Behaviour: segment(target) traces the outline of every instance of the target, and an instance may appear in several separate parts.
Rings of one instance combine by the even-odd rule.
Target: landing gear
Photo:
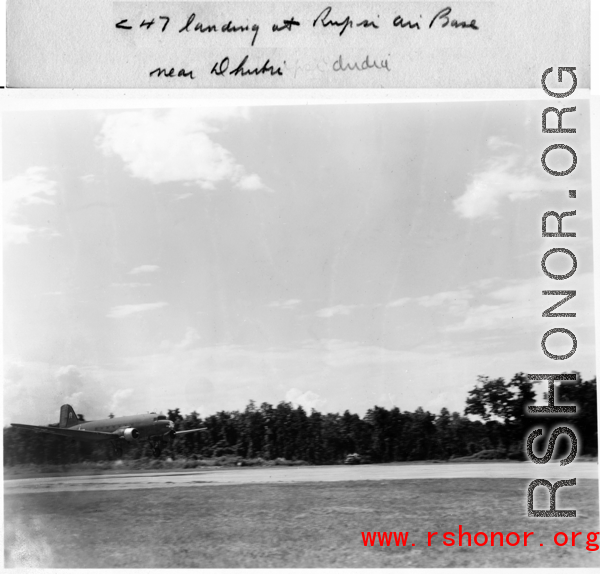
[[[115,458],[120,459],[122,458],[123,454],[123,450],[121,446],[114,446],[114,450],[113,450]]]
[[[162,451],[160,447],[161,446],[155,445],[152,449],[153,456],[157,458],[160,457]]]

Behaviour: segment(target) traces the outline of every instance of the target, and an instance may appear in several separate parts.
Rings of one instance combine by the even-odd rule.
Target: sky
[[[485,102],[270,106],[13,112],[3,117],[4,351],[4,423],[56,423],[61,403],[68,403],[89,419],[179,408],[184,413],[243,409],[250,400],[275,404],[283,401],[327,412],[364,412],[374,406],[463,412],[467,395],[480,375],[510,378],[514,373],[580,371],[585,378],[595,376],[588,104],[581,100],[569,120],[578,133],[559,136],[540,133],[542,101]],[[567,178],[551,177],[539,165],[543,148],[566,140],[577,149],[578,166]],[[565,361],[551,361],[540,351],[542,333],[554,327],[569,327],[578,337],[577,353]],[[577,255],[578,271],[566,281],[549,280],[541,271],[540,258],[551,247],[567,247]],[[577,238],[541,238],[542,213],[577,209],[577,216],[564,219],[565,231],[577,231]],[[577,296],[558,311],[577,312],[577,318],[542,318],[540,314],[558,298],[541,294],[544,289],[577,289]],[[559,355],[571,349],[571,339],[560,333],[548,340],[548,350]],[[553,274],[569,271],[570,259],[560,253],[547,261]],[[557,170],[570,165],[570,155],[560,150],[550,160]],[[577,199],[568,198],[568,189],[577,189]]]

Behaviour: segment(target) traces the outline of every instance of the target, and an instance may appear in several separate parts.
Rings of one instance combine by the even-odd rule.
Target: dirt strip
[[[414,479],[463,478],[521,478],[526,479],[545,478],[550,480],[571,478],[598,479],[598,465],[593,462],[574,463],[565,467],[552,464],[543,467],[527,462],[494,462],[496,463],[458,464],[449,463],[437,464],[336,466],[247,468],[236,469],[183,471],[179,472],[171,470],[149,474],[122,474],[33,478],[8,480],[4,482],[4,494],[35,492],[46,492],[186,487],[209,485],[224,485],[241,484],[355,481],[372,480],[376,481]]]

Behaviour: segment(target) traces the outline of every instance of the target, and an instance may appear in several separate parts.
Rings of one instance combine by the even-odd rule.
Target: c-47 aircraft
[[[166,415],[158,415],[154,413],[110,418],[91,421],[85,421],[77,415],[70,405],[66,404],[61,406],[59,423],[46,426],[38,426],[13,423],[13,427],[39,432],[43,432],[91,442],[111,441],[116,455],[121,458],[123,441],[130,442],[146,439],[151,443],[154,456],[158,457],[161,453],[163,441],[171,437],[180,436],[190,433],[206,431],[208,429],[200,428],[175,432],[173,422],[167,419]]]

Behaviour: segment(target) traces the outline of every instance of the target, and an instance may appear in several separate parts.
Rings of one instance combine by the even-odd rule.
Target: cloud
[[[130,388],[120,389],[113,393],[111,400],[109,412],[113,413],[121,411],[123,403],[129,399],[134,393],[134,389]],[[125,408],[124,411],[129,411],[129,409]]]
[[[114,287],[137,288],[138,287],[147,287],[153,285],[150,283],[144,283],[133,282],[129,283],[112,283],[111,286]]]
[[[119,372],[116,376],[95,366],[56,365],[18,360],[13,357],[5,359],[4,396],[4,423],[19,422],[27,424],[48,424],[58,422],[61,404],[70,404],[78,414],[82,414],[88,419],[105,418],[111,411],[117,414],[132,414],[140,411],[146,406],[143,392],[138,394],[137,405],[126,405],[122,410],[115,412],[125,402],[136,398],[133,389],[121,389],[121,380],[130,373]],[[140,390],[145,390],[142,383]]]
[[[286,300],[273,301],[266,306],[270,307],[284,309],[292,309],[298,306],[302,301],[298,299],[290,299]]]
[[[318,310],[315,314],[318,317],[325,318],[329,318],[338,315],[348,315],[354,310],[358,308],[362,307],[362,305],[340,305],[335,306]]]
[[[135,275],[143,273],[151,273],[160,270],[160,267],[157,265],[142,265],[132,269],[129,273],[131,275]]]
[[[47,177],[48,169],[41,167],[30,167],[25,172],[3,183],[3,191],[2,195],[4,226],[4,236],[7,243],[21,244],[28,243],[31,236],[37,234],[47,236],[57,236],[56,230],[46,227],[37,228],[23,221],[23,215],[24,208],[35,205],[55,206],[54,197],[57,193],[56,182]]]
[[[244,409],[249,400],[274,404],[286,399],[309,410],[314,407],[340,413],[347,409],[361,413],[381,402],[382,395],[402,409],[412,410],[420,405],[424,407],[441,392],[447,392],[447,409],[463,411],[468,389],[474,386],[478,373],[509,377],[521,368],[525,361],[533,368],[542,368],[547,360],[541,352],[537,361],[530,362],[531,349],[496,347],[482,351],[477,337],[467,346],[451,337],[445,345],[432,342],[429,346],[405,350],[358,342],[330,339],[307,340],[290,347],[274,347],[266,349],[253,346],[223,345],[197,346],[183,351],[168,349],[149,355],[129,357],[124,372],[102,376],[107,381],[128,379],[128,385],[136,389],[135,397],[151,407],[171,408],[180,407],[184,413],[200,408],[205,416],[223,410]],[[592,373],[593,361],[588,361],[585,368]],[[328,402],[321,408],[319,399]]]
[[[56,373],[55,377],[58,383],[58,391],[65,397],[67,397],[81,391],[84,384],[83,376],[79,369],[74,365],[67,365],[59,368]]]
[[[182,109],[163,111],[142,110],[111,114],[106,118],[98,140],[99,146],[106,155],[117,155],[123,160],[131,176],[157,184],[169,182],[187,182],[196,184],[205,189],[214,189],[218,183],[229,182],[241,190],[249,191],[264,188],[258,175],[246,173],[245,168],[237,162],[230,152],[211,138],[211,134],[219,132],[226,123],[246,118],[244,109],[225,107],[190,109]]]
[[[431,295],[422,296],[417,298],[404,297],[388,303],[384,306],[388,308],[400,307],[412,302],[426,308],[430,308],[443,307],[444,312],[448,312],[455,314],[463,312],[468,306],[468,302],[473,296],[471,289],[465,289],[453,291],[441,292]]]
[[[56,195],[56,182],[48,179],[46,175],[48,170],[42,167],[29,167],[23,175],[19,175],[4,183],[3,188],[3,203],[4,207],[11,211],[18,207],[23,205],[40,204],[54,204],[53,200],[48,198]]]
[[[386,304],[386,307],[390,308],[399,307],[403,306],[410,301],[411,301],[411,297],[405,297],[390,302]]]
[[[95,181],[96,177],[96,176],[92,174],[88,174],[80,177],[81,180],[85,183],[92,183]]]
[[[529,326],[541,313],[533,302],[540,298],[541,289],[538,280],[515,280],[503,282],[497,280],[492,282],[475,282],[460,290],[443,292],[418,298],[417,303],[421,306],[433,310],[439,307],[439,314],[445,318],[445,324],[441,329],[445,332],[473,332],[514,328],[516,324],[524,323]]]
[[[185,413],[200,409],[204,417],[222,410],[243,410],[250,400],[275,404],[286,399],[304,407],[341,413],[346,409],[362,414],[384,400],[405,410],[413,410],[419,406],[433,410],[444,407],[463,412],[467,391],[474,386],[478,373],[509,378],[517,371],[546,372],[548,359],[541,353],[532,352],[539,344],[539,332],[535,346],[505,345],[503,340],[492,346],[486,346],[485,337],[471,337],[468,344],[454,334],[442,342],[436,341],[406,350],[361,342],[336,339],[312,339],[289,346],[265,348],[252,345],[196,345],[181,351],[176,347],[195,338],[191,330],[180,342],[152,354],[130,356],[114,364],[103,367],[50,366],[42,363],[22,363],[7,357],[5,361],[4,410],[6,422],[45,424],[58,421],[58,409],[66,397],[58,392],[57,372],[72,378],[62,381],[75,409],[89,418],[104,418],[111,410],[115,393],[124,387],[133,389],[133,393],[122,399],[122,411],[114,414],[130,414],[178,407]],[[589,378],[595,374],[593,332],[589,348],[577,367]],[[446,393],[444,402],[435,399],[442,393]],[[319,400],[327,401],[324,407]]]
[[[182,350],[180,351],[191,349],[199,345],[200,337],[196,329],[192,327],[188,327],[185,334],[183,339],[178,343],[172,343],[167,340],[163,340],[160,345],[162,350]]]
[[[501,149],[518,149],[519,147],[518,145],[510,142],[501,137],[497,136],[490,136],[487,141],[487,144],[490,149],[494,151],[497,151]]]
[[[71,404],[77,413],[89,416],[107,410],[109,398],[105,389],[91,376],[83,371],[79,366],[72,365],[62,366],[57,369],[55,376],[57,387],[56,389],[60,398],[60,404]],[[52,405],[57,412],[60,405]],[[58,420],[58,411],[56,417]]]
[[[4,227],[4,238],[7,243],[21,244],[28,243],[30,236],[37,230],[31,226],[15,224],[5,220]]]
[[[168,385],[161,379],[166,373],[161,373],[154,388],[148,388],[146,377],[137,377],[135,372],[117,369],[112,364],[109,370],[96,366],[54,365],[45,363],[24,361],[13,357],[5,357],[4,366],[4,424],[17,423],[45,425],[58,422],[60,406],[66,403],[71,404],[77,413],[83,414],[87,420],[107,417],[111,411],[117,416],[145,412],[153,408],[159,408],[164,404],[171,406],[165,397],[157,397],[155,390],[161,388],[166,396],[177,385],[170,381]],[[123,381],[127,381],[127,388],[123,388]]]
[[[120,318],[135,314],[144,312],[164,307],[169,304],[166,302],[157,302],[153,303],[139,304],[122,305],[113,307],[107,315],[110,318]]]
[[[471,290],[467,289],[453,291],[441,292],[433,295],[423,296],[416,299],[417,303],[423,307],[429,308],[434,307],[444,307],[444,310],[454,314],[464,312],[468,305],[468,301],[473,298],[473,294]]]
[[[528,329],[539,330],[549,320],[542,317],[542,312],[562,298],[558,296],[543,296],[542,291],[553,287],[548,285],[544,278],[540,277],[534,279],[506,281],[502,287],[495,282],[496,288],[485,292],[481,289],[476,298],[482,302],[472,305],[468,303],[472,297],[465,298],[456,314],[461,316],[459,322],[446,326],[445,331],[454,332],[496,331],[504,329],[517,329],[521,332]],[[593,326],[593,318],[590,314],[581,313],[581,309],[593,308],[593,274],[583,273],[571,278],[569,288],[577,291],[577,297],[554,312],[578,312],[577,324],[579,328]]]
[[[285,400],[296,407],[301,406],[305,411],[310,412],[313,408],[317,410],[322,410],[326,405],[326,401],[321,398],[317,393],[310,391],[303,392],[296,388],[292,388],[286,393]]]
[[[529,199],[539,195],[547,183],[536,170],[532,168],[531,162],[523,158],[523,154],[519,152],[519,147],[498,137],[493,136],[488,139],[488,147],[493,151],[501,153],[486,162],[482,170],[473,175],[464,193],[454,201],[454,209],[461,216],[468,219],[496,216],[501,202],[506,199],[517,201]]]
[[[243,175],[237,182],[235,186],[242,190],[251,191],[263,189],[265,187],[260,178],[257,174],[253,174],[249,175]]]

